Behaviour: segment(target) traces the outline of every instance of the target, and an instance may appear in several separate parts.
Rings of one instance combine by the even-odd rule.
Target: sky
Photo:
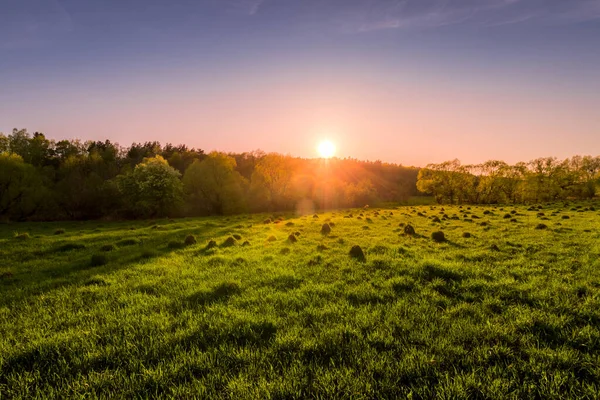
[[[456,158],[467,164],[494,159],[516,162],[547,156],[600,155],[600,0],[142,0],[0,0],[0,132],[10,133],[14,127],[43,132],[50,138],[109,139],[122,145],[153,140],[210,150],[238,152],[258,150],[315,158],[319,141],[329,138],[337,147],[337,156],[422,166]]]

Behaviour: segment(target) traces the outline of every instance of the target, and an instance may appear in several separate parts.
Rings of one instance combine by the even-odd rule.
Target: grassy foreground
[[[13,224],[0,226],[0,398],[94,398],[153,397],[255,399],[281,398],[597,398],[600,387],[600,206],[591,203],[558,204],[535,207],[424,206],[342,211],[299,217],[291,215],[257,215],[232,217],[109,223],[105,222]],[[348,255],[352,245],[361,245],[365,260]],[[430,234],[442,230],[447,240],[435,243]],[[333,223],[329,234],[320,233],[325,222]],[[415,227],[415,235],[404,234],[406,223]]]

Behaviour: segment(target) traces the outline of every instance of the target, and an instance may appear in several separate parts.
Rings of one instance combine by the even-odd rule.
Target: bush
[[[415,234],[415,230],[413,226],[409,224],[407,224],[404,228],[404,233],[409,235],[413,235]]]
[[[363,251],[361,247],[357,245],[355,245],[350,249],[349,256],[359,261],[365,261],[366,259]]]
[[[93,267],[99,266],[102,266],[108,263],[108,259],[106,255],[99,254],[95,254],[91,256],[90,265]]]
[[[440,223],[441,222],[440,218],[438,218],[437,216],[432,218],[432,222],[436,223]]]
[[[508,213],[503,216],[504,219],[508,219],[512,218],[512,214]]]
[[[235,240],[240,240],[242,239],[241,235],[237,234],[233,234],[235,235],[232,235]]]
[[[269,242],[273,242],[277,240],[277,238],[273,235],[272,235],[268,237],[267,240]]]
[[[206,246],[205,249],[207,250],[217,247],[217,245],[216,241],[212,240],[210,240]]]
[[[431,238],[436,242],[441,243],[441,242],[445,242],[446,240],[444,233],[441,231],[436,231],[431,234]]]
[[[538,230],[543,230],[548,228],[547,225],[543,224],[539,224],[534,228]]]
[[[323,224],[320,232],[324,235],[328,235],[331,231],[331,228],[329,224],[328,223],[324,223],[326,224]]]
[[[462,235],[463,238],[470,238],[472,236],[470,232],[464,232]]]
[[[222,247],[230,247],[234,246],[237,242],[236,241],[233,237],[230,236],[223,242]]]
[[[57,229],[54,231],[54,235],[60,235],[65,233],[65,229]]]
[[[184,241],[185,245],[193,245],[197,243],[197,241],[194,235],[187,235]]]
[[[249,241],[245,241],[242,243],[242,247],[245,247],[250,246],[250,242]]]
[[[107,252],[116,250],[117,247],[113,244],[107,244],[100,247],[100,251],[102,251]]]
[[[288,241],[291,243],[296,243],[298,240],[294,234],[290,234],[288,237]]]

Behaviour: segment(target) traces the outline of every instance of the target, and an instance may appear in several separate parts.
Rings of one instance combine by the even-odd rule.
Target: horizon
[[[0,18],[0,82],[5,89],[0,94],[0,131],[8,134],[16,127],[44,133],[49,138],[107,139],[117,143],[156,141],[239,154],[256,149],[304,158],[318,158],[317,145],[327,139],[337,146],[336,156],[419,167],[457,158],[466,165],[501,159],[511,164],[550,156],[563,159],[578,155],[600,155],[600,117],[596,111],[600,102],[600,54],[596,47],[600,31],[600,2],[595,0],[551,1],[541,4],[526,0],[447,3],[439,1],[359,1],[301,2],[266,0],[184,1],[169,5],[137,0],[109,4],[30,0],[9,2]]]
[[[234,154],[248,154],[253,153],[276,154],[297,159],[310,160],[328,159],[339,160],[353,160],[359,162],[373,163],[380,162],[388,164],[392,164],[408,168],[425,168],[429,165],[434,165],[456,160],[458,160],[462,166],[474,166],[482,164],[488,161],[503,161],[510,165],[514,165],[521,162],[528,163],[538,159],[553,158],[562,161],[575,157],[580,156],[600,157],[599,155],[585,153],[579,154],[572,154],[566,157],[558,157],[554,155],[542,155],[525,160],[526,159],[511,162],[501,159],[488,159],[471,162],[456,158],[452,158],[434,161],[428,161],[421,165],[415,165],[394,161],[379,159],[365,159],[344,155],[337,154],[336,148],[333,155],[325,156],[319,154],[321,145],[328,139],[316,144],[314,154],[305,156],[288,153],[282,153],[274,151],[268,152],[260,148],[238,151],[231,151],[215,149],[206,149],[201,147],[191,146],[186,143],[162,142],[158,142],[163,147],[169,144],[174,146],[185,145],[190,149],[201,150],[205,155],[214,152],[231,155]],[[51,137],[44,132],[34,131],[30,131],[24,128],[30,136],[36,133],[43,133],[47,140],[52,140],[56,142],[63,140],[78,140],[85,144],[86,141],[97,142],[104,142],[108,140],[114,145],[122,149],[126,149],[135,144],[143,144],[146,142],[153,142],[144,140],[130,143],[126,145],[107,138],[99,139],[91,139]],[[0,134],[8,135],[9,133],[0,130]]]

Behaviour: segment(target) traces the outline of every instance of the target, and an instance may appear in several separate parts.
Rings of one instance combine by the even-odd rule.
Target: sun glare
[[[326,140],[321,142],[318,146],[318,151],[319,155],[323,158],[330,158],[335,154],[336,148],[334,144],[330,141]]]

